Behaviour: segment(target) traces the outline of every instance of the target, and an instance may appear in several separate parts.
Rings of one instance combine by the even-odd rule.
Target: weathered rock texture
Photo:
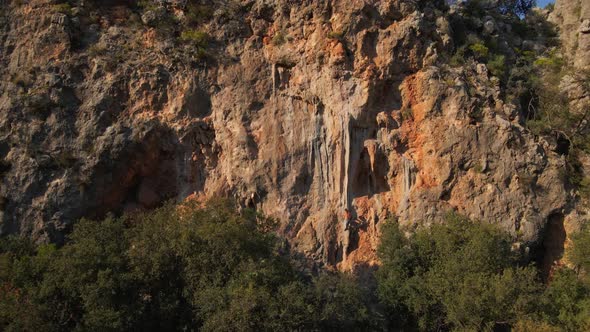
[[[498,85],[484,66],[473,63],[456,70],[439,65],[438,56],[451,48],[452,42],[444,1],[385,1],[249,1],[216,10],[214,18],[202,27],[212,36],[207,59],[199,59],[194,48],[170,38],[159,37],[156,29],[128,24],[129,10],[115,1],[92,13],[93,21],[56,13],[49,1],[33,0],[23,5],[5,5],[0,34],[1,87],[0,106],[0,155],[4,171],[0,192],[4,198],[1,233],[27,233],[39,239],[60,240],[63,233],[81,216],[100,217],[109,211],[120,212],[153,207],[165,200],[226,195],[244,201],[253,191],[260,210],[281,220],[281,230],[298,250],[315,260],[346,268],[376,262],[375,250],[379,237],[379,225],[390,215],[409,225],[436,222],[451,209],[475,219],[500,224],[522,242],[536,241],[548,220],[564,214],[570,197],[560,176],[565,163],[549,144],[532,136],[519,124],[516,106],[503,103]],[[363,224],[358,232],[351,235],[348,253],[343,252],[342,211],[348,206]]]
[[[563,52],[567,60],[567,65],[572,69],[563,77],[560,88],[570,101],[570,107],[572,111],[581,114],[586,114],[590,106],[590,2],[579,0],[562,0],[556,2],[554,11],[549,16],[549,20],[556,25],[560,33],[560,38]],[[590,169],[590,163],[586,162],[587,166],[586,169]]]
[[[577,115],[582,115],[583,122],[579,123],[579,128],[587,128],[587,117],[590,111],[590,2],[582,0],[558,0],[548,19],[557,26],[562,48],[560,48],[566,59],[566,73],[562,78],[559,88],[566,97],[570,111]],[[580,197],[574,206],[573,211],[562,220],[558,219],[550,220],[548,234],[557,234],[557,236],[546,236],[544,247],[556,246],[558,255],[553,257],[546,257],[543,265],[547,266],[555,260],[559,260],[565,256],[566,260],[561,261],[567,264],[567,254],[561,256],[571,243],[569,239],[570,235],[579,230],[583,223],[587,222],[590,211],[587,197]],[[590,156],[585,152],[581,151],[578,157],[582,166],[583,176],[590,177]],[[558,231],[551,232],[551,228]]]
[[[550,15],[549,20],[554,23],[559,27],[563,48],[566,54],[569,58],[571,62],[576,68],[583,69],[590,69],[590,2],[583,0],[556,0],[554,11]]]

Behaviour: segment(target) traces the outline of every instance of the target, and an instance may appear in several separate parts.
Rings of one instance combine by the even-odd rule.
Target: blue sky
[[[545,7],[548,3],[552,3],[555,1],[553,0],[537,0],[537,5],[540,7]]]

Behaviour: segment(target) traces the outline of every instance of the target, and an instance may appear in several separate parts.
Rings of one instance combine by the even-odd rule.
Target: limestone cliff
[[[571,113],[581,119],[576,129],[576,133],[588,134],[588,114],[590,114],[590,3],[586,1],[570,0],[558,0],[548,17],[549,21],[555,25],[559,33],[561,44],[560,52],[565,56],[566,64],[566,70],[559,83],[559,89],[565,97],[566,103],[565,107],[569,107]],[[549,245],[557,248],[556,253],[563,253],[570,246],[569,236],[580,228],[582,224],[588,220],[588,197],[583,197],[575,202],[573,211],[563,220],[563,225],[552,223],[548,224],[549,232],[557,235],[548,238]],[[588,179],[590,167],[590,157],[586,148],[578,153],[582,176]],[[586,138],[581,144],[587,144]],[[559,259],[560,255],[552,258]],[[567,259],[563,262],[567,263]]]
[[[259,209],[281,221],[281,230],[296,249],[314,260],[347,269],[359,264],[374,264],[380,224],[390,215],[407,224],[429,224],[453,209],[473,219],[496,223],[512,233],[516,242],[531,243],[539,239],[548,220],[569,213],[572,196],[562,176],[565,162],[556,145],[529,133],[523,126],[519,106],[506,102],[500,84],[481,63],[471,62],[455,69],[445,65],[442,56],[454,47],[449,17],[452,10],[442,1],[329,1],[251,0],[214,2],[214,9],[198,28],[208,34],[207,50],[180,39],[175,24],[188,18],[182,2],[167,2],[138,12],[125,1],[108,1],[98,5],[86,1],[66,10],[49,0],[3,1],[0,29],[0,140],[2,213],[0,233],[23,233],[41,240],[59,241],[78,218],[151,208],[168,199],[181,200],[189,197],[231,196],[242,202],[253,192]],[[350,239],[349,253],[343,253],[344,234],[341,215],[345,207],[350,207],[363,225]],[[486,18],[486,29],[504,42],[510,28]]]
[[[555,7],[553,11],[550,15],[549,20],[556,24],[559,28],[560,35],[562,42],[563,49],[573,65],[577,68],[582,69],[590,67],[590,34],[590,2],[582,0],[560,0],[555,3]]]

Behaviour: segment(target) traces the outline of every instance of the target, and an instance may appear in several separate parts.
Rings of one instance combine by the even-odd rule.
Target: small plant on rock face
[[[489,62],[488,60],[487,67],[488,69],[492,75],[497,77],[500,78],[504,77],[506,72],[505,60],[505,56],[503,55],[495,55]]]
[[[578,190],[578,191],[581,197],[585,199],[590,199],[590,177],[584,177],[579,181]]]
[[[62,3],[61,3],[53,5],[53,9],[57,12],[68,15],[71,15],[72,13],[72,8],[70,4],[66,2]]]
[[[483,173],[483,166],[479,163],[477,164],[473,167],[474,172],[478,173],[479,174]]]
[[[581,2],[575,7],[573,12],[576,17],[580,18],[582,14],[582,9]]]
[[[208,46],[209,40],[209,35],[205,32],[197,30],[191,30],[186,30],[181,33],[180,39],[185,42],[190,42],[201,48],[205,48]]]
[[[207,48],[209,44],[210,37],[206,32],[190,29],[192,30],[187,30],[182,32],[180,38],[181,41],[191,44],[196,47],[195,57],[200,60],[207,58],[209,55]]]
[[[401,109],[400,113],[402,121],[408,121],[413,120],[413,113],[410,107],[405,107]]]
[[[295,66],[296,64],[296,62],[291,58],[286,55],[282,55],[277,59],[276,64],[277,66],[285,68],[291,68]]]
[[[553,11],[555,7],[554,3],[548,3],[545,7],[544,9],[549,11],[551,12]]]
[[[344,38],[344,34],[342,32],[338,31],[333,31],[328,34],[328,38],[331,39],[339,41],[342,41]]]
[[[452,56],[449,61],[449,65],[452,67],[457,67],[461,66],[465,64],[465,55],[466,47],[462,46],[457,49],[457,51]]]
[[[148,10],[154,10],[158,8],[156,1],[150,0],[140,0],[137,2],[137,6],[147,11]]]
[[[482,43],[476,43],[471,45],[470,44],[469,48],[474,54],[477,58],[487,58],[489,54],[489,50],[487,46],[486,46]]]
[[[547,69],[555,73],[555,72],[559,72],[563,67],[565,63],[564,62],[563,58],[559,57],[556,53],[557,52],[553,52],[548,56],[544,57],[540,57],[534,61],[534,65],[538,67],[540,67],[544,69]]]
[[[213,13],[214,11],[212,5],[197,4],[193,3],[189,3],[187,6],[186,12],[187,24],[195,26],[201,24],[209,20],[213,17]]]
[[[455,80],[453,78],[449,77],[445,79],[445,83],[447,87],[451,88],[455,86]]]
[[[282,32],[278,32],[273,36],[272,41],[273,45],[278,46],[282,45],[282,44],[286,43],[287,39],[283,33]]]

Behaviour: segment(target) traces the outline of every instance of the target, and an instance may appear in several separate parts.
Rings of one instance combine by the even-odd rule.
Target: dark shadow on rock
[[[536,249],[535,257],[543,278],[547,280],[555,263],[563,257],[564,250],[564,246],[566,239],[566,233],[564,225],[564,215],[560,213],[554,213],[549,216],[542,236],[541,241]]]

